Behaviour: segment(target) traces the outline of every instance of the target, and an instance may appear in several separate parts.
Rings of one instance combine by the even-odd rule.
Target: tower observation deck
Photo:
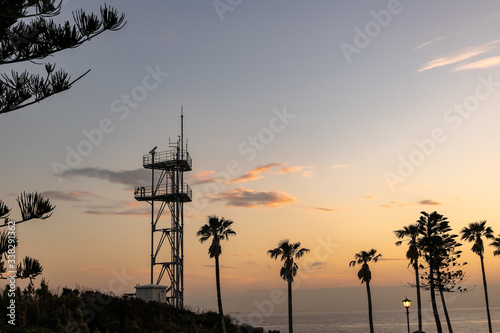
[[[181,111],[181,134],[176,142],[169,144],[169,150],[161,152],[156,152],[156,147],[143,157],[143,168],[151,170],[151,185],[134,187],[134,196],[136,200],[148,202],[151,206],[151,265],[150,284],[154,284],[154,274],[158,273],[155,285],[159,285],[166,272],[170,280],[170,284],[166,290],[166,298],[167,302],[179,308],[183,308],[183,261],[184,257],[183,250],[184,203],[192,201],[192,192],[189,186],[184,183],[184,172],[192,171],[192,160],[183,142],[183,116]],[[170,212],[170,224],[164,227],[160,227],[160,219],[167,206]],[[171,251],[160,251],[166,239]],[[155,270],[155,266],[159,266],[161,268]]]

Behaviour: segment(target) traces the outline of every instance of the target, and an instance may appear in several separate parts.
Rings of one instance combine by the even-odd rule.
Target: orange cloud
[[[297,173],[303,177],[309,178],[312,176],[313,168],[312,166],[296,166],[292,167],[285,167],[281,168],[278,172],[279,174],[288,173]]]
[[[344,168],[350,166],[347,164],[336,164],[338,165],[334,165],[333,168],[334,169]]]
[[[282,205],[286,205],[296,201],[297,200],[286,193],[275,190],[270,192],[258,192],[250,189],[239,188],[231,190],[213,195],[210,199],[213,201],[224,201],[228,206],[251,208],[260,206],[271,207],[276,207]]]
[[[284,167],[279,170],[278,173],[295,173],[301,171],[306,167],[303,166],[297,166],[293,167]]]
[[[224,179],[219,177],[215,177],[214,174],[217,172],[209,170],[205,170],[196,173],[193,175],[189,175],[189,178],[193,180],[191,183],[194,184],[201,184],[212,183],[218,181],[225,181]]]
[[[263,178],[263,173],[279,174],[294,173],[298,174],[304,177],[310,177],[312,172],[313,167],[309,166],[295,166],[289,167],[282,163],[272,163],[261,166],[259,166],[237,178],[231,180],[229,183],[237,183],[260,179]],[[282,167],[277,171],[272,171],[272,168]]]
[[[205,177],[211,175],[215,173],[215,171],[207,170],[203,170],[205,171],[201,171],[197,173],[196,174],[197,177]]]
[[[234,183],[245,182],[258,179],[263,178],[262,173],[269,172],[270,169],[274,167],[279,167],[285,165],[281,163],[270,163],[270,164],[259,166],[248,172],[237,178],[231,180],[230,183]]]
[[[289,167],[284,163],[269,163],[269,164],[258,166],[251,170],[236,178],[229,180],[226,178],[217,176],[217,172],[215,171],[207,170],[201,171],[189,176],[190,184],[201,184],[219,182],[226,184],[242,183],[263,178],[265,173],[274,174],[279,174],[294,173],[304,177],[310,177],[313,169],[311,166],[295,166]],[[277,172],[274,170],[280,168]]]
[[[418,71],[420,72],[434,68],[440,67],[457,63],[458,62],[463,61],[484,53],[491,50],[495,44],[499,44],[500,40],[496,40],[484,44],[463,49],[458,51],[453,54],[435,59],[424,64]]]

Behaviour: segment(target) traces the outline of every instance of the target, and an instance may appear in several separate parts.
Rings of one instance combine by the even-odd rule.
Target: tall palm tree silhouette
[[[287,282],[288,286],[288,309],[289,329],[289,333],[293,333],[292,301],[292,283],[297,272],[299,267],[294,261],[294,258],[297,259],[301,258],[304,254],[308,253],[310,250],[306,248],[301,248],[301,242],[290,243],[288,239],[280,241],[277,248],[272,249],[267,251],[271,258],[277,259],[279,257],[282,262],[284,262],[282,267],[280,271],[280,276]]]
[[[494,239],[493,231],[491,227],[486,227],[487,220],[476,222],[472,222],[466,227],[465,227],[460,231],[461,235],[461,239],[466,241],[473,242],[472,251],[480,257],[481,268],[482,272],[484,292],[485,294],[485,299],[487,314],[488,321],[489,333],[492,333],[491,319],[490,315],[487,284],[485,273],[484,264],[484,246],[483,237],[490,239]]]
[[[355,260],[352,260],[348,265],[353,267],[357,264],[362,265],[360,270],[358,272],[358,277],[361,281],[361,283],[365,283],[366,285],[368,301],[369,319],[370,329],[370,333],[374,333],[373,321],[372,306],[371,293],[370,289],[371,273],[368,263],[371,262],[376,263],[382,255],[380,254],[376,255],[376,250],[372,248],[369,252],[361,251],[354,256]]]
[[[402,228],[404,229],[395,230],[394,233],[398,239],[404,239],[408,245],[408,249],[406,253],[406,258],[410,261],[409,265],[411,265],[415,272],[415,276],[417,295],[418,317],[418,331],[422,331],[422,322],[421,299],[420,287],[419,268],[419,263],[420,251],[418,247],[419,229],[418,224],[411,224]],[[398,241],[395,245],[400,246],[403,241]]]
[[[208,251],[210,258],[215,258],[215,264],[216,282],[217,294],[218,308],[221,319],[222,329],[223,333],[227,333],[226,329],[222,305],[220,282],[220,278],[219,257],[222,251],[221,241],[225,239],[228,240],[229,236],[236,235],[235,231],[231,230],[231,226],[234,222],[223,217],[221,218],[214,215],[207,217],[207,223],[201,227],[197,233],[200,242],[203,243],[211,238],[213,239]]]

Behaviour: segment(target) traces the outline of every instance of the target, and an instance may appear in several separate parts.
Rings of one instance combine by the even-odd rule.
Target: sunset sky
[[[412,282],[403,247],[396,247],[393,231],[418,220],[421,211],[436,211],[448,217],[455,233],[472,221],[485,220],[500,235],[500,212],[498,208],[500,131],[500,2],[490,0],[378,1],[150,1],[106,1],[126,14],[127,25],[119,32],[107,32],[76,49],[63,51],[48,59],[77,77],[90,68],[91,72],[67,91],[23,110],[0,115],[0,198],[13,208],[12,218],[20,217],[15,197],[23,191],[40,191],[57,206],[51,219],[18,225],[19,257],[29,255],[41,260],[45,277],[53,288],[82,286],[120,293],[134,291],[134,285],[149,283],[149,204],[134,200],[132,187],[149,184],[150,172],[142,170],[142,156],[155,146],[162,152],[180,133],[180,108],[184,106],[184,130],[194,169],[185,176],[194,193],[193,202],[185,205],[185,303],[194,308],[216,307],[213,261],[207,256],[208,244],[200,244],[195,233],[212,213],[233,220],[237,235],[222,245],[222,297],[228,299],[226,311],[252,311],[255,300],[265,299],[272,289],[287,287],[279,275],[280,264],[265,254],[282,239],[300,242],[312,252],[298,262],[302,275],[299,289],[317,293],[320,288],[345,288],[348,299],[363,291],[356,274],[358,269],[347,267],[356,252],[376,248],[384,259],[372,266],[373,286],[390,287]],[[466,285],[479,285],[472,293],[482,294],[479,260],[464,243],[464,261],[468,261]],[[98,11],[100,1],[65,1],[59,19],[71,17],[71,10]],[[490,285],[500,284],[500,260],[487,246],[485,260]],[[13,69],[39,71],[41,66],[28,63],[2,67],[2,74]],[[411,289],[395,298],[414,297]],[[360,294],[359,307],[365,309],[365,294]],[[500,306],[497,296],[491,305]],[[312,310],[302,303],[300,310]]]

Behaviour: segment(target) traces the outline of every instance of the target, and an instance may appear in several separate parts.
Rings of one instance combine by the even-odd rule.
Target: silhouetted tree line
[[[459,248],[463,245],[457,241],[459,234],[453,234],[450,223],[446,217],[435,211],[431,213],[421,212],[420,218],[414,223],[394,231],[395,236],[400,240],[395,243],[399,246],[404,242],[409,246],[405,256],[409,261],[409,266],[415,270],[415,284],[409,283],[408,285],[417,289],[418,319],[419,328],[418,332],[422,332],[421,298],[420,293],[422,289],[430,292],[433,313],[438,333],[443,332],[437,305],[437,299],[439,295],[449,333],[454,333],[446,304],[445,293],[468,291],[459,285],[465,279],[466,275],[462,269],[467,263],[460,260],[462,252]],[[203,225],[197,233],[202,243],[212,238],[212,242],[208,252],[211,258],[215,258],[217,298],[223,333],[230,332],[225,329],[220,287],[219,258],[222,252],[221,241],[237,234],[231,228],[233,221],[213,215],[207,217],[207,224]],[[492,240],[493,254],[500,257],[500,235],[495,238],[491,227],[486,227],[486,220],[472,223],[460,230],[461,239],[473,243],[471,250],[480,257],[489,333],[492,333],[491,321],[484,263],[484,245],[483,238]],[[310,251],[306,248],[301,248],[300,242],[291,243],[286,239],[279,242],[278,247],[266,252],[274,259],[280,258],[284,264],[280,271],[280,275],[288,284],[288,303],[289,333],[293,333],[292,289],[291,285],[299,267],[294,261]],[[369,263],[375,263],[383,256],[374,249],[368,251],[361,251],[354,256],[354,260],[350,261],[349,266],[362,265],[357,274],[359,279],[366,285],[367,292],[370,332],[374,333],[374,329],[370,285],[372,277]]]
[[[50,290],[46,281],[42,280],[39,288],[16,289],[16,326],[8,325],[5,318],[0,318],[0,332],[6,333],[15,332],[39,332],[94,333],[101,332],[140,333],[144,332],[201,333],[221,333],[221,322],[219,314],[215,312],[196,313],[187,309],[180,309],[165,303],[149,302],[134,298],[117,297],[96,291],[63,288],[61,292],[57,292]],[[228,333],[253,333],[253,328],[247,325],[243,326],[226,316],[226,328]],[[8,285],[0,295],[0,308],[6,309],[10,301],[8,296],[9,288]]]
[[[408,246],[406,256],[409,261],[409,267],[414,268],[416,284],[408,284],[417,288],[417,295],[419,331],[422,331],[422,322],[420,289],[430,291],[431,303],[437,331],[439,333],[443,332],[436,301],[438,292],[440,298],[449,333],[453,333],[452,324],[447,310],[445,293],[454,292],[463,292],[468,290],[459,286],[466,276],[462,267],[468,263],[459,261],[462,251],[458,249],[463,245],[455,239],[460,238],[473,244],[471,251],[480,257],[481,268],[485,298],[485,302],[488,321],[488,332],[492,333],[492,329],[486,278],[484,266],[484,253],[485,249],[483,239],[493,240],[489,245],[495,249],[493,252],[494,256],[500,256],[500,235],[495,238],[491,227],[486,226],[486,220],[471,223],[460,230],[460,235],[452,233],[452,229],[447,218],[435,211],[431,213],[422,212],[417,222],[394,231],[395,236],[403,241],[396,241],[396,245],[401,245],[404,240]]]

